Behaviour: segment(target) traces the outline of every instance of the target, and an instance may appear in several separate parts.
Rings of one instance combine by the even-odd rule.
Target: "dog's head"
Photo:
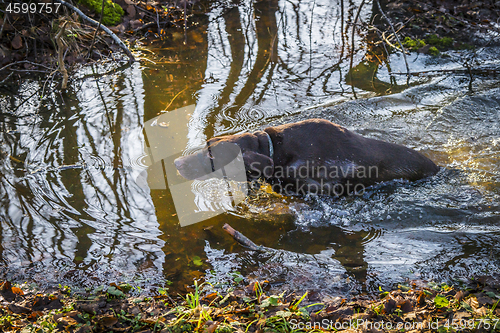
[[[212,138],[207,142],[207,146],[198,152],[193,154],[177,158],[174,162],[177,169],[182,176],[187,179],[204,179],[209,174],[225,166],[236,158],[241,151],[248,180],[271,177],[274,169],[274,162],[269,156],[269,142],[265,133],[261,131],[260,132],[239,134]]]

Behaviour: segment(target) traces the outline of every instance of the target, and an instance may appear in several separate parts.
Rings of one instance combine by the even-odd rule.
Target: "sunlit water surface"
[[[166,280],[172,281],[171,290],[183,291],[194,279],[205,278],[214,283],[231,283],[237,271],[250,279],[269,280],[274,291],[286,289],[336,295],[375,290],[411,279],[452,281],[500,270],[498,243],[500,232],[500,79],[489,74],[470,77],[460,72],[413,77],[408,88],[405,74],[391,76],[386,66],[374,66],[364,62],[366,50],[360,49],[353,53],[354,70],[363,73],[347,81],[350,61],[351,29],[342,23],[341,7],[326,1],[243,1],[239,7],[212,6],[206,23],[188,32],[186,44],[182,34],[171,34],[142,54],[150,59],[115,72],[105,66],[81,71],[67,94],[42,93],[44,82],[25,83],[17,94],[2,93],[0,100],[0,161],[0,277],[33,280],[41,284],[64,283],[84,287],[120,280],[147,286],[163,285]],[[147,148],[144,125],[161,114],[194,104],[194,110],[185,122],[184,153],[195,151],[213,136],[261,129],[267,126],[317,117],[331,120],[365,136],[406,145],[424,153],[443,168],[435,177],[415,183],[397,181],[368,189],[363,196],[337,199],[324,197],[286,198],[262,189],[228,212],[190,226],[180,227],[170,190],[148,188],[135,182]],[[465,59],[473,60],[472,53],[449,52],[447,59],[413,54],[407,58],[412,71],[460,68]],[[258,255],[241,247],[220,228],[227,223],[270,251]],[[499,69],[499,47],[492,45],[477,51],[475,67]],[[406,72],[402,56],[395,54],[388,59],[393,73]],[[345,20],[355,20],[358,2],[344,7]],[[373,8],[364,6],[358,20],[370,21]],[[344,41],[340,38],[342,30],[349,29]],[[356,50],[363,43],[356,34]]]

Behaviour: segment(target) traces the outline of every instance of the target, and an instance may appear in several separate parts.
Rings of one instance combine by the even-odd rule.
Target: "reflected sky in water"
[[[149,52],[139,51],[150,60],[114,71],[112,65],[81,70],[67,94],[43,90],[44,82],[26,82],[16,94],[3,93],[0,98],[0,224],[0,270],[2,278],[31,279],[43,284],[64,283],[86,286],[113,281],[126,281],[148,285],[163,284],[166,278],[173,282],[172,289],[181,291],[195,279],[205,276],[213,283],[228,283],[236,270],[251,279],[269,279],[276,290],[285,288],[343,294],[418,278],[446,280],[497,270],[500,265],[498,252],[500,177],[500,105],[497,78],[490,76],[469,77],[456,74],[417,77],[405,86],[406,76],[391,74],[406,71],[402,56],[393,53],[384,64],[373,63],[364,33],[351,40],[353,19],[368,23],[376,13],[370,4],[362,7],[357,16],[359,2],[341,2],[321,1],[243,1],[237,6],[212,4],[205,23],[187,32],[187,39],[171,34],[162,42],[148,45]],[[396,182],[372,188],[360,198],[285,198],[262,188],[229,212],[181,229],[170,191],[141,186],[135,182],[148,146],[170,144],[166,142],[148,142],[143,126],[159,115],[194,104],[194,110],[185,121],[185,154],[195,151],[210,137],[260,129],[268,126],[316,117],[328,119],[366,136],[406,145],[429,156],[445,169],[432,179],[415,184]],[[465,53],[451,52],[449,59],[412,54],[407,57],[412,71],[459,68]],[[263,254],[253,254],[235,243],[220,227],[227,222],[255,242],[276,250]],[[498,48],[490,47],[477,52],[482,67],[498,68]]]

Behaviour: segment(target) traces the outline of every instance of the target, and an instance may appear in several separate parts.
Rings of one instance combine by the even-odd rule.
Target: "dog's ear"
[[[277,129],[273,127],[269,127],[264,129],[264,131],[268,133],[268,135],[270,135],[275,145],[281,145],[283,142],[283,135],[282,131],[275,130]]]
[[[271,178],[274,172],[274,163],[272,159],[268,156],[251,151],[247,151],[242,154],[247,175],[251,179],[257,179],[262,178],[266,179]]]
[[[219,137],[215,137],[210,139],[207,141],[207,146],[210,146],[222,140],[223,139]]]

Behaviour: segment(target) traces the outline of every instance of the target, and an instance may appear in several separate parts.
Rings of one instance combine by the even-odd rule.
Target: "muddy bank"
[[[467,0],[451,1],[423,0],[421,1],[394,1],[386,2],[383,7],[393,23],[405,24],[406,28],[402,32],[412,37],[421,37],[429,34],[434,34],[444,37],[452,37],[457,40],[462,42],[473,43],[477,37],[473,34],[478,32],[484,34],[493,31],[499,32],[498,22],[500,18],[500,2],[491,0],[489,1],[471,1]]]
[[[482,46],[498,40],[500,32],[500,1],[471,1],[467,0],[453,1],[421,0],[423,1],[381,1],[380,8],[376,1],[374,5],[378,11],[378,16],[375,21],[376,26],[389,35],[395,30],[404,46],[409,50],[436,55],[441,51],[453,49],[470,49],[476,46]],[[397,45],[397,40],[392,36],[391,42]]]
[[[38,76],[52,82],[61,78],[63,70],[59,63],[60,56],[70,74],[82,66],[97,63],[130,61],[130,51],[140,56],[140,48],[152,42],[168,39],[178,42],[188,43],[186,31],[207,21],[206,14],[210,7],[209,1],[172,1],[150,2],[122,0],[112,2],[107,0],[101,16],[101,1],[85,0],[73,5],[67,1],[43,2],[31,5],[14,1],[0,14],[0,85],[6,88],[18,85],[21,80]]]
[[[472,279],[467,285],[455,286],[422,281],[413,281],[389,291],[380,290],[380,294],[372,297],[360,296],[349,299],[337,298],[326,300],[319,300],[308,294],[284,293],[280,295],[267,295],[267,282],[254,282],[245,286],[238,284],[227,290],[216,289],[208,285],[195,283],[188,294],[173,297],[169,295],[168,288],[158,288],[155,295],[142,296],[140,290],[128,284],[102,286],[91,290],[75,292],[64,286],[41,291],[29,284],[13,285],[5,280],[0,287],[0,294],[3,299],[1,306],[0,326],[3,332],[15,331],[30,332],[42,331],[93,332],[250,332],[332,331],[349,330],[358,332],[435,331],[486,332],[500,330],[500,310],[497,306],[500,299],[500,276],[483,276]]]

